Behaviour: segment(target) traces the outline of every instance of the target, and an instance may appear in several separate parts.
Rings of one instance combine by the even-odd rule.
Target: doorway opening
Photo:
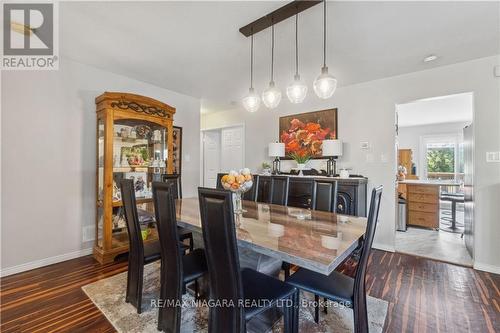
[[[203,186],[207,187],[216,188],[217,174],[223,172],[228,172],[231,170],[239,170],[245,167],[245,130],[244,125],[236,125],[234,126],[212,129],[202,131],[202,167],[203,173],[202,178],[203,182]]]
[[[396,137],[398,181],[398,208],[395,243],[396,251],[471,267],[473,263],[473,249],[474,227],[473,210],[473,93],[461,93],[452,95],[434,97],[396,105]]]

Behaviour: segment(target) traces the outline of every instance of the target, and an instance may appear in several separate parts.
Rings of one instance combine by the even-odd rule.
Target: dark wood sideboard
[[[363,177],[355,177],[343,179],[335,178],[338,182],[337,213],[356,216],[366,217],[367,211],[367,185],[368,179]],[[288,202],[288,206],[304,208],[310,208],[311,198],[312,195],[310,187],[305,183],[312,178],[310,177],[289,176],[290,178]],[[269,194],[270,176],[259,175],[259,180],[257,197],[257,201],[264,202],[267,200]],[[322,177],[318,176],[313,178],[322,179],[333,179],[329,177]]]

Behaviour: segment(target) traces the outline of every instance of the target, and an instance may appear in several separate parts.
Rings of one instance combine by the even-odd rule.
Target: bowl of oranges
[[[242,208],[241,199],[241,195],[251,189],[253,185],[253,178],[250,169],[244,168],[239,171],[239,172],[232,170],[227,174],[222,176],[221,180],[221,184],[224,189],[229,190],[233,192],[233,199],[234,209],[235,213],[241,213],[245,211]]]

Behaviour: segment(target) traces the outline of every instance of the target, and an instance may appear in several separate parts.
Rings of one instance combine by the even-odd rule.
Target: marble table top
[[[326,275],[331,273],[343,260],[349,256],[356,247],[360,238],[365,233],[367,218],[342,215],[326,212],[309,210],[247,201],[243,201],[243,209],[247,211],[241,215],[236,215],[235,223],[239,247],[247,248],[259,253],[297,265]],[[178,225],[193,231],[201,232],[201,224],[198,198],[185,198],[176,200]]]

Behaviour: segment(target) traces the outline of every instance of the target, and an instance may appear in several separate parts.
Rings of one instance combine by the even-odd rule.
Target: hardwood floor
[[[500,275],[485,273],[467,268],[402,254],[374,250],[369,263],[367,283],[368,293],[372,296],[389,301],[389,311],[385,324],[385,332],[491,332],[500,331]],[[81,286],[108,277],[126,270],[126,262],[122,262],[100,266],[91,256],[88,256],[0,279],[0,300],[1,332],[115,332],[112,326],[81,290]],[[350,274],[354,268],[347,262],[341,269]]]

